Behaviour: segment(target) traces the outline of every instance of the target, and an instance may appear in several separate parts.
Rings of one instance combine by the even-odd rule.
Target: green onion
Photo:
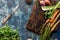
[[[43,11],[54,10],[52,9],[56,6],[54,5],[52,6],[41,6],[41,7]],[[56,7],[59,8],[60,8],[60,6]]]
[[[52,10],[56,10],[54,9],[60,8],[60,0],[56,5],[50,6],[41,6],[41,7],[43,11]]]
[[[45,27],[43,35],[41,33],[40,37],[40,40],[50,40],[50,28],[49,24]]]

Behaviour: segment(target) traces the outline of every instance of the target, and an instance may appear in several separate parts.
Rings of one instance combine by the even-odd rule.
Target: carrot
[[[56,24],[52,27],[51,32],[54,31],[54,30],[60,22],[60,20],[56,23],[54,23]]]
[[[47,19],[44,25],[45,26],[48,22],[49,24],[50,19]]]
[[[47,19],[46,22],[47,23],[51,20],[49,19]]]
[[[55,19],[51,24],[50,27],[52,27],[55,23],[60,15],[60,12]]]
[[[56,10],[52,16],[51,20],[49,21],[52,23],[57,15],[59,11],[58,9],[57,12]]]

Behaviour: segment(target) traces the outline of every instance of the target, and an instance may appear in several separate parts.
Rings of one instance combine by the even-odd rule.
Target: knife
[[[8,20],[13,16],[11,15],[15,15],[14,14],[18,8],[19,6],[18,4],[11,14],[6,16],[7,17],[2,20],[2,24],[5,24],[7,21]]]

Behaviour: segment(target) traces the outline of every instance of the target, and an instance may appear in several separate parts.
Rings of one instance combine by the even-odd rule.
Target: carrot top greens
[[[52,15],[57,8],[60,8],[60,0],[56,5],[52,7],[52,10],[49,10],[44,13],[45,14],[45,18],[51,18]],[[47,8],[49,7],[48,5]]]

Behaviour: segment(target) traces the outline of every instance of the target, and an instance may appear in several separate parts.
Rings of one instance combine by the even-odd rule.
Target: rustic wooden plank
[[[39,4],[37,5],[36,1],[34,5],[33,4],[33,9],[29,19],[27,25],[27,27],[26,28],[31,31],[35,33],[36,33],[37,29],[39,29],[42,24],[45,22],[44,16],[44,12],[42,10],[40,5]],[[38,32],[37,32],[38,34],[40,33]],[[41,30],[39,30],[39,31],[40,31]]]

